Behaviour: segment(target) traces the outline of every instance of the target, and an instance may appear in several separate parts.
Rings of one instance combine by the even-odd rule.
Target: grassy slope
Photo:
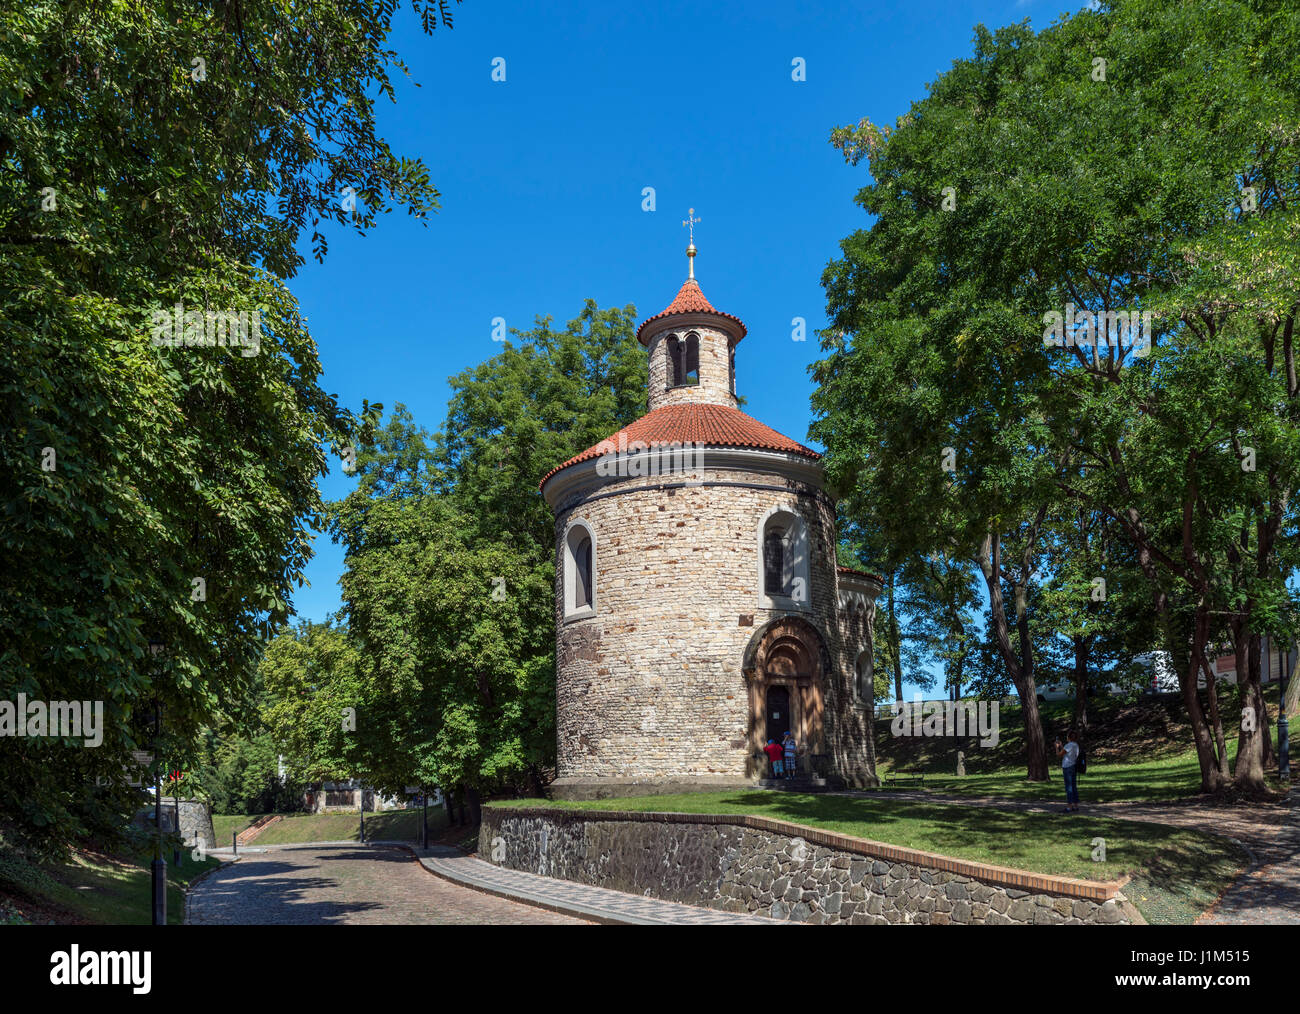
[[[283,819],[271,825],[251,842],[250,846],[299,843],[317,841],[359,841],[359,814],[355,812],[317,814],[297,813],[283,815]],[[388,839],[414,841],[419,833],[421,810],[414,809],[365,813],[366,836],[368,840]],[[441,808],[430,807],[428,817],[431,834],[441,830],[446,822],[445,811]],[[244,818],[247,824],[254,818]]]
[[[1199,768],[1188,724],[1182,716],[1181,700],[1165,696],[1127,703],[1100,697],[1090,707],[1091,726],[1085,739],[1089,771],[1079,777],[1080,801],[1149,800],[1181,798],[1198,794],[1200,786]],[[876,721],[875,738],[881,777],[894,771],[919,770],[926,772],[925,787],[947,792],[1038,799],[1064,798],[1059,768],[1054,764],[1047,784],[1026,782],[1023,718],[1019,708],[1003,708],[1000,713],[1000,738],[995,746],[981,747],[975,738],[893,736],[890,718]],[[1050,741],[1071,724],[1072,702],[1041,705]],[[1229,757],[1235,759],[1236,741],[1230,730],[1239,723],[1239,708],[1232,693],[1224,693],[1220,702]],[[956,778],[956,751],[964,750],[967,777]],[[1266,689],[1272,705],[1276,687]],[[1269,784],[1279,787],[1274,777]]]
[[[255,817],[251,815],[235,815],[213,814],[212,819],[214,832],[216,836],[216,847],[230,847],[233,835],[242,831],[251,824]]]
[[[887,796],[869,797],[740,791],[629,798],[584,802],[537,800],[503,800],[493,805],[520,806],[536,805],[591,810],[613,809],[697,813],[753,813],[924,851],[1027,870],[1095,880],[1114,880],[1130,874],[1135,877],[1126,892],[1150,923],[1191,923],[1245,867],[1245,854],[1222,838],[1155,824],[1083,816],[1075,817],[897,800]],[[1093,862],[1091,857],[1095,837],[1106,839],[1106,863]]]
[[[149,865],[153,854],[134,856],[111,856],[86,852],[75,852],[67,863],[56,867],[44,866],[13,882],[0,883],[0,906],[17,912],[32,923],[126,925],[149,925],[152,919],[152,879]],[[180,867],[171,865],[171,853],[167,854],[168,905],[168,924],[181,924],[184,912],[184,890],[197,876],[220,865],[215,859],[193,860],[190,851],[184,850]]]

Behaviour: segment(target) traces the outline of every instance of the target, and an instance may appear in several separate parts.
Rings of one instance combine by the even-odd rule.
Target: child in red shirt
[[[767,754],[772,766],[774,777],[779,778],[783,775],[783,762],[784,752],[783,747],[775,742],[775,740],[769,739],[768,744],[763,747],[763,751]]]

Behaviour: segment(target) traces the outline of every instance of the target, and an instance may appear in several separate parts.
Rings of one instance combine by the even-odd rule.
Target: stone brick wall
[[[685,475],[608,479],[572,490],[557,503],[557,724],[559,780],[606,779],[648,781],[688,778],[729,782],[758,778],[763,768],[752,747],[749,690],[742,668],[744,650],[757,629],[788,613],[803,616],[820,632],[830,662],[824,683],[824,736],[820,749],[848,784],[867,784],[875,779],[870,712],[855,701],[853,663],[867,643],[869,627],[862,614],[840,616],[834,549],[834,507],[815,482],[795,479],[787,456],[773,453],[765,465],[746,468],[711,468],[707,449],[702,482],[682,487]],[[798,513],[808,528],[810,564],[807,609],[763,608],[759,523],[778,507]],[[564,543],[570,524],[582,519],[595,535],[595,616],[565,621],[563,594]]]
[[[1114,883],[1100,883],[1034,874],[941,857],[757,817],[526,809],[484,806],[478,855],[512,869],[684,903],[813,924],[1019,924],[1026,925],[1131,924],[1145,921]]]
[[[731,388],[730,337],[721,329],[698,325],[663,330],[649,337],[648,352],[648,411],[666,405],[698,403],[721,404],[738,407]],[[669,386],[672,375],[667,339],[675,335],[684,342],[689,334],[699,335],[699,384],[691,386]]]
[[[206,801],[194,799],[179,799],[180,835],[187,846],[195,846],[205,840],[209,849],[217,846],[211,818],[210,806]],[[175,830],[177,802],[175,797],[163,797],[161,814],[163,831]]]

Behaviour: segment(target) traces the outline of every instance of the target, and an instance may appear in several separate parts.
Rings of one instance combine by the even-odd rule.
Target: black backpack
[[[1076,761],[1076,771],[1079,773],[1086,773],[1087,767],[1086,753],[1082,745],[1079,745],[1079,749]]]

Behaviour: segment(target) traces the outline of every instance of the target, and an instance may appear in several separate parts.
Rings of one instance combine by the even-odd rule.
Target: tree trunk
[[[1034,663],[1032,645],[1029,639],[1028,619],[1021,592],[1017,592],[1017,629],[1020,641],[1019,654],[1014,650],[1011,640],[1009,623],[1003,600],[1001,582],[1000,537],[989,533],[978,552],[977,561],[984,576],[990,597],[990,619],[996,644],[1021,700],[1027,751],[1027,779],[1031,781],[1046,781],[1048,777],[1048,761],[1034,678]]]
[[[541,798],[545,796],[545,785],[542,779],[541,772],[537,764],[530,764],[528,771],[533,790],[534,797]]]
[[[1289,720],[1297,715],[1297,710],[1300,706],[1300,665],[1295,665],[1290,670],[1285,694],[1281,702],[1279,718],[1285,715]],[[1291,649],[1296,659],[1300,662],[1300,642],[1296,642]],[[1284,658],[1282,665],[1287,665]]]
[[[1200,703],[1197,684],[1209,621],[1202,606],[1197,608],[1192,632],[1190,652],[1188,646],[1188,632],[1184,624],[1176,623],[1171,613],[1169,598],[1158,577],[1150,546],[1139,542],[1137,556],[1139,566],[1149,583],[1156,617],[1166,650],[1177,673],[1185,707],[1192,729],[1202,781],[1201,792],[1214,793],[1224,784],[1214,752],[1213,738]],[[1130,532],[1139,531],[1140,517],[1131,508],[1128,513]]]
[[[1262,686],[1256,687],[1257,703],[1257,710],[1261,717],[1261,723],[1259,727],[1261,742],[1261,759],[1262,767],[1266,771],[1278,762],[1274,748],[1272,730],[1272,723],[1268,704]]]
[[[458,806],[458,823],[461,827],[466,825],[466,787],[462,784],[458,786],[457,796]]]
[[[895,602],[894,589],[895,575],[891,574],[888,586],[887,603],[890,633],[889,634],[892,644],[895,691],[895,700],[901,704],[903,700],[901,657],[901,638],[895,610]]]
[[[1215,737],[1201,706],[1197,685],[1198,677],[1201,673],[1208,619],[1202,608],[1198,607],[1193,627],[1190,650],[1185,643],[1179,644],[1169,628],[1167,611],[1162,624],[1165,628],[1167,649],[1171,658],[1184,663],[1178,671],[1185,706],[1193,733],[1202,780],[1202,793],[1215,793],[1226,784],[1215,750]]]
[[[1035,667],[1029,635],[1027,611],[1021,610],[1018,627],[1021,644],[1022,701],[1026,730],[1028,781],[1047,781],[1049,764],[1045,736],[1038,704],[1035,677]]]
[[[1267,735],[1267,711],[1261,707],[1263,702],[1260,681],[1260,636],[1252,631],[1248,639],[1248,648],[1245,653],[1245,668],[1241,668],[1242,654],[1241,637],[1234,646],[1238,667],[1237,674],[1242,707],[1242,714],[1233,779],[1235,787],[1253,795],[1265,794],[1263,737]]]
[[[1227,755],[1225,736],[1218,704],[1217,682],[1212,671],[1212,666],[1202,650],[1200,664],[1206,677],[1208,717],[1214,734],[1218,758],[1218,770],[1225,784],[1231,776],[1230,764]]]
[[[1274,754],[1268,705],[1263,690],[1265,676],[1271,675],[1271,656],[1265,656],[1261,668],[1261,677],[1256,688],[1257,700],[1257,711],[1261,719],[1259,725],[1262,750],[1261,762],[1265,772],[1277,762]],[[1285,659],[1280,659],[1280,664],[1285,665]]]
[[[465,795],[468,801],[469,809],[470,825],[477,827],[481,822],[481,799],[479,791],[476,787],[470,786],[465,788]]]
[[[1076,693],[1073,723],[1080,736],[1087,727],[1087,695],[1088,691],[1087,670],[1089,651],[1088,639],[1077,635],[1073,637],[1075,653],[1075,679]]]

